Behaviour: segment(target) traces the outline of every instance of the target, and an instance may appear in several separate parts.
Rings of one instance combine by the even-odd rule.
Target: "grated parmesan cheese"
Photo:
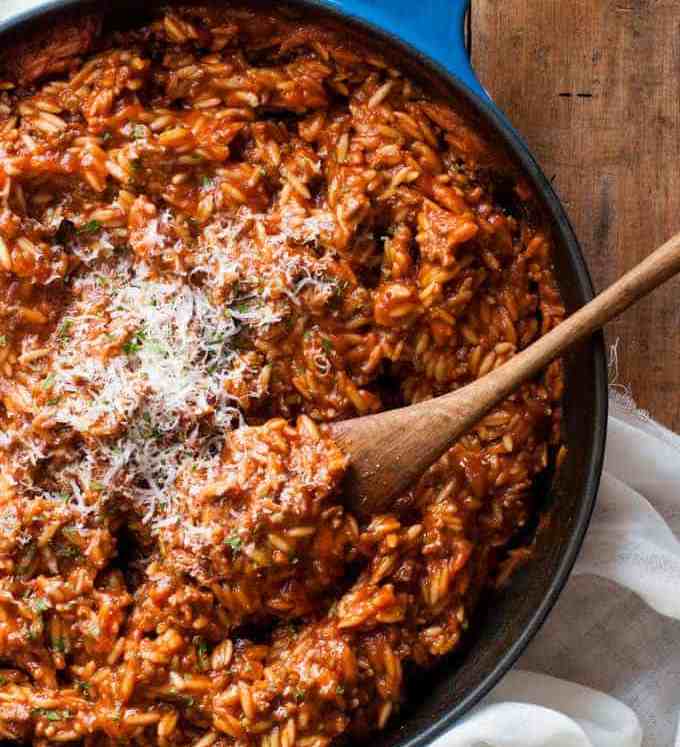
[[[210,544],[213,530],[192,524],[177,502],[177,482],[184,471],[200,466],[208,480],[227,433],[245,423],[242,410],[247,401],[264,395],[260,381],[267,358],[241,350],[239,339],[243,333],[256,336],[304,309],[308,302],[325,303],[338,289],[328,252],[319,257],[313,249],[336,227],[333,215],[319,210],[310,215],[293,204],[283,206],[275,218],[242,208],[232,215],[219,214],[201,231],[188,261],[175,261],[161,275],[146,262],[158,256],[179,256],[183,248],[172,227],[176,221],[167,208],[154,215],[129,235],[134,252],[116,253],[116,236],[102,228],[93,235],[80,235],[70,248],[85,266],[73,284],[74,298],[54,333],[48,380],[50,416],[60,428],[80,436],[79,460],[50,470],[60,495],[67,495],[70,508],[86,522],[111,502],[134,511],[154,533],[178,525],[188,547]],[[17,464],[30,467],[49,457],[39,439],[28,432]],[[23,488],[37,495],[55,494],[35,489],[26,468],[19,477]],[[331,370],[325,355],[315,362],[322,373]]]

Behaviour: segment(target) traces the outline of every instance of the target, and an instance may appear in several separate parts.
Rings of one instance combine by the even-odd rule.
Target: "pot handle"
[[[435,61],[485,100],[491,99],[480,83],[471,65],[465,41],[465,19],[472,0],[321,0],[321,4],[325,4],[340,11],[344,14],[369,23],[408,43]]]

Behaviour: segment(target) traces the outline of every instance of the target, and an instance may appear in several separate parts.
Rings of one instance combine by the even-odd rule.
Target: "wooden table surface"
[[[483,84],[523,136],[557,190],[580,239],[597,290],[601,290],[680,229],[680,4],[675,0],[472,0],[472,45],[474,65]],[[619,382],[628,385],[637,403],[666,425],[680,432],[680,279],[676,279],[627,312],[606,330],[608,343],[618,340]]]

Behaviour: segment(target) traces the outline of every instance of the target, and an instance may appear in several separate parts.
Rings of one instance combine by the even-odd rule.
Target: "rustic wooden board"
[[[559,193],[576,229],[597,288],[601,290],[680,228],[680,3],[674,0],[472,0],[472,58],[482,82],[524,137]],[[619,381],[629,385],[636,402],[664,424],[680,431],[680,280],[674,280],[607,328],[608,342],[618,339]]]

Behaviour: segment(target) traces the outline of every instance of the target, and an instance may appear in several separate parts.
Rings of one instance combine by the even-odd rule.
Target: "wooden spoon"
[[[501,366],[466,386],[448,394],[410,406],[332,424],[331,433],[336,442],[350,458],[350,466],[345,479],[344,494],[351,508],[362,515],[374,514],[388,509],[392,501],[416,481],[447,449],[460,436],[521,384],[532,378],[570,346],[586,338],[640,299],[680,271],[680,234],[677,234],[597,297]]]

